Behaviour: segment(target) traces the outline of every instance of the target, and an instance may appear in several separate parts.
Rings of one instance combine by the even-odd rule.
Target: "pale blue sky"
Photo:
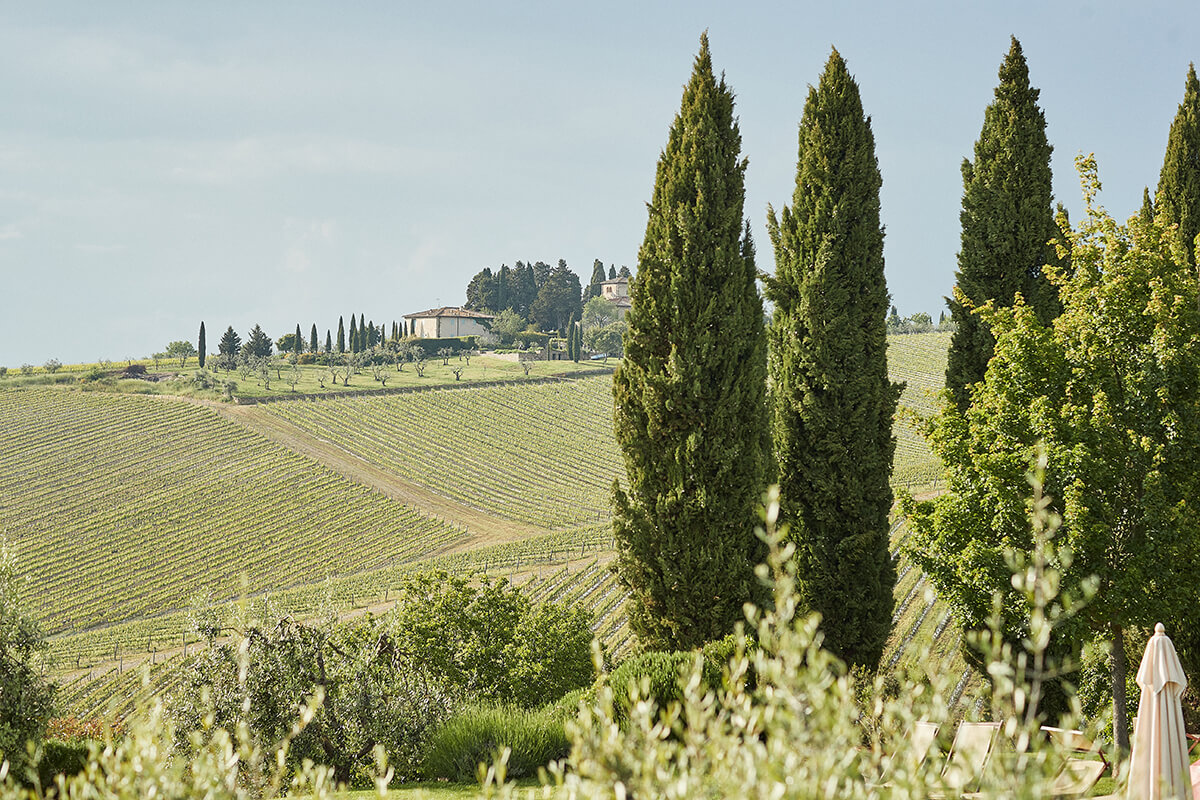
[[[703,30],[708,29],[715,64],[737,93],[744,154],[749,158],[746,209],[757,239],[760,269],[773,269],[764,223],[766,206],[789,203],[794,181],[797,127],[807,90],[835,45],[847,60],[873,121],[882,173],[888,285],[902,314],[940,311],[953,283],[961,192],[960,162],[970,153],[1012,33],[1021,39],[1055,150],[1055,193],[1077,216],[1081,204],[1072,162],[1078,152],[1096,152],[1108,208],[1122,218],[1138,207],[1143,185],[1154,186],[1189,61],[1200,60],[1200,3],[1129,3],[659,3],[631,3],[40,3],[0,7],[0,365],[141,357],[207,325],[210,347],[228,324],[243,334],[257,322],[273,337],[316,321],[321,333],[352,312],[387,324],[414,310],[463,302],[466,281],[485,265],[565,258],[586,282],[593,260],[635,266],[656,163]]]

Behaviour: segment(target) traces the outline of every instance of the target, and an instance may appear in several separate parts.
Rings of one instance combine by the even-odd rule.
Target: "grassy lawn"
[[[481,797],[481,788],[475,783],[423,782],[415,782],[391,787],[386,796],[390,798],[398,798],[404,800],[456,800]],[[365,789],[346,793],[345,797],[349,800],[365,800],[378,796],[373,789]],[[526,791],[540,786],[536,779],[517,781],[523,796]]]

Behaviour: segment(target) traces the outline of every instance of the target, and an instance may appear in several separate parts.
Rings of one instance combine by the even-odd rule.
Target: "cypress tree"
[[[294,352],[298,357],[303,351],[303,339],[299,323],[297,323],[294,334],[295,337],[294,342]]]
[[[745,166],[731,88],[714,78],[706,33],[658,164],[637,279],[632,283],[624,359],[614,374],[614,427],[626,468],[627,489],[614,482],[614,533],[618,548],[618,575],[630,592],[629,621],[645,648],[687,649],[728,634],[743,617],[743,603],[762,598],[754,570],[765,550],[753,532],[766,480],[768,437],[765,394],[765,343],[762,301],[757,291],[753,247],[743,216]]]
[[[198,355],[199,367],[203,370],[206,360],[206,334],[203,320],[200,324],[198,339]]]
[[[1200,231],[1200,86],[1194,66],[1190,64],[1186,80],[1184,97],[1171,127],[1157,191],[1156,210],[1166,221],[1178,225],[1191,265],[1196,266],[1195,238]]]
[[[343,317],[339,317],[339,325],[337,337],[337,352],[340,354],[345,352],[346,340]],[[352,326],[353,324],[353,317],[352,319]]]
[[[946,384],[956,404],[964,409],[970,400],[966,387],[981,380],[994,350],[994,338],[984,322],[971,311],[992,299],[1000,306],[1010,306],[1019,292],[1045,324],[1058,315],[1057,292],[1044,276],[1041,267],[1058,259],[1049,241],[1059,235],[1053,217],[1050,157],[1053,150],[1046,137],[1044,112],[1037,104],[1039,90],[1030,86],[1028,68],[1020,45],[1014,36],[1009,51],[999,70],[1000,82],[985,113],[981,134],[974,147],[974,161],[964,159],[962,170],[964,185],[961,215],[961,241],[954,297],[947,299],[956,328],[949,347]]]
[[[778,216],[769,208],[768,225],[778,270],[767,286],[775,307],[768,333],[770,402],[782,516],[796,545],[797,585],[800,601],[821,614],[826,647],[848,663],[876,669],[891,627],[895,573],[889,553],[890,476],[895,445],[891,424],[902,386],[889,382],[886,356],[889,297],[884,276],[883,229],[880,223],[880,174],[870,122],[863,110],[858,87],[835,48],[816,87],[810,87],[800,123],[798,164],[792,206]]]
[[[319,349],[318,332],[315,323],[313,323],[310,332],[309,347],[309,351],[313,353],[317,353]]]
[[[606,280],[606,274],[603,263],[598,259],[594,259],[593,273],[586,291],[586,295],[588,298],[600,296],[602,292],[601,284]]]
[[[572,313],[569,319],[566,330],[567,350],[567,354],[568,360],[577,361],[575,353],[575,339],[574,335],[575,319],[574,313]]]
[[[364,315],[360,313],[358,330],[359,342],[358,351],[361,352],[366,351],[369,347],[368,341],[369,339],[369,334],[367,330]]]
[[[615,265],[610,265],[608,275],[609,280],[615,279],[617,276]]]
[[[328,354],[332,352],[332,343],[331,332],[327,328],[327,334],[325,344],[325,353]]]
[[[1143,196],[1143,203],[1139,212],[1139,216],[1142,222],[1148,224],[1153,222],[1155,213],[1153,202],[1149,194],[1148,187],[1144,187]]]
[[[356,319],[352,313],[349,334],[349,345],[351,353],[358,352],[358,342],[359,340]]]

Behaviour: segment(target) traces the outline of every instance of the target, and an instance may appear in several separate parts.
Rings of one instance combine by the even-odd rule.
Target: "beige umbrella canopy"
[[[1133,741],[1133,750],[1126,796],[1130,800],[1187,800],[1192,794],[1184,724],[1180,698],[1188,682],[1171,640],[1166,636],[1164,626],[1159,622],[1147,646],[1136,677],[1141,693]]]

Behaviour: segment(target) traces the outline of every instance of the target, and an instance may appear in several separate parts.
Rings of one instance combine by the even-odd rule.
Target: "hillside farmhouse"
[[[443,307],[411,314],[404,315],[404,319],[409,320],[409,328],[412,335],[423,338],[446,338],[486,334],[489,330],[493,316],[458,307]]]
[[[600,297],[612,303],[617,318],[622,320],[631,307],[631,301],[628,295],[628,278],[619,277],[614,279],[604,281],[600,283],[601,289]]]

